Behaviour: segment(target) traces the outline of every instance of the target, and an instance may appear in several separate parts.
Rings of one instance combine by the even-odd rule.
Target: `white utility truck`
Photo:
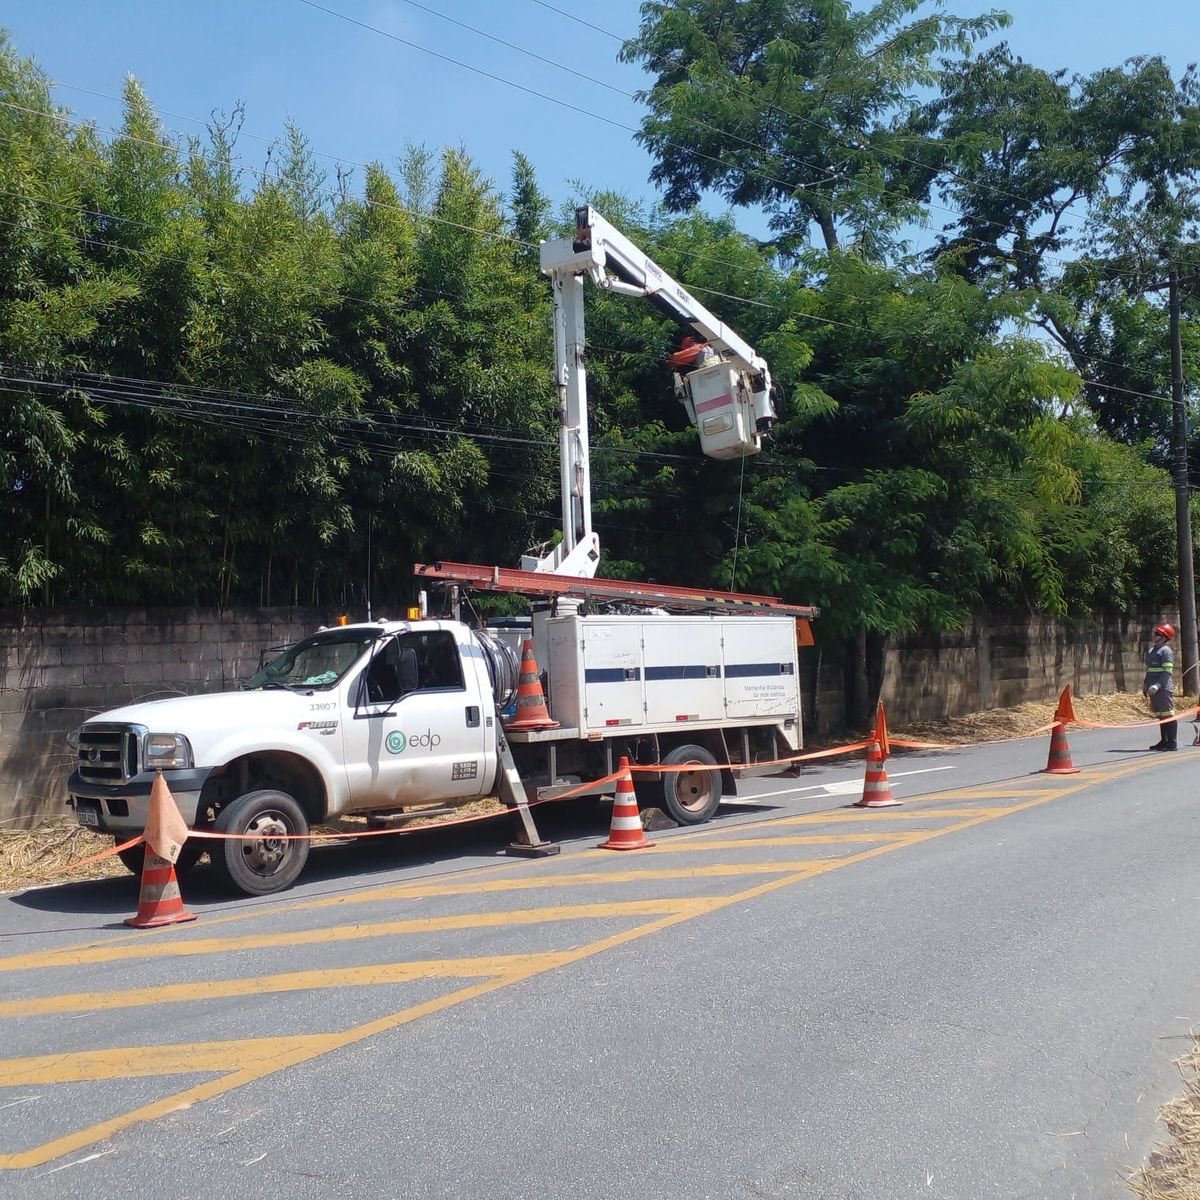
[[[78,822],[126,842],[145,827],[152,781],[161,770],[188,826],[236,837],[188,839],[176,869],[188,869],[207,851],[217,872],[242,893],[265,894],[290,886],[305,865],[310,828],[355,813],[379,828],[497,794],[520,820],[514,853],[554,853],[534,825],[528,802],[567,794],[612,795],[618,759],[678,769],[637,773],[640,796],[683,824],[708,820],[739,775],[779,773],[802,743],[797,644],[807,644],[814,609],[764,597],[594,579],[600,544],[591,527],[583,347],[583,275],[604,286],[650,298],[710,342],[718,358],[676,382],[706,452],[721,458],[756,453],[774,416],[766,363],[590,208],[578,210],[576,237],[542,245],[542,266],[555,288],[556,375],[562,400],[563,540],[548,556],[524,560],[521,571],[443,562],[416,566],[421,581],[438,581],[451,601],[451,617],[430,617],[425,601],[404,618],[321,628],[272,659],[238,691],[137,703],[96,716],[77,731],[77,761],[67,786]],[[502,716],[517,694],[521,664],[510,636],[457,620],[457,597],[465,587],[520,592],[537,600],[530,631],[536,663],[545,671],[545,714]],[[583,615],[581,606],[653,606],[655,612]],[[144,850],[141,845],[121,852],[126,865],[138,872]]]

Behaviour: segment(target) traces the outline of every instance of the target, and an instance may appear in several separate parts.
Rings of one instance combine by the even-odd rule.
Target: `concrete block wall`
[[[1073,695],[1139,690],[1144,674],[1144,659],[1154,624],[1176,616],[1156,610],[1152,613],[1107,614],[1081,625],[1062,625],[1047,617],[1024,614],[995,614],[977,617],[969,627],[947,634],[908,638],[887,650],[882,698],[889,711],[898,711],[906,721],[935,720],[958,714],[1056,698],[1064,686],[1070,685]]]
[[[885,653],[881,696],[892,725],[943,718],[1027,702],[1054,700],[1068,683],[1074,695],[1140,690],[1152,626],[1164,620],[1179,624],[1175,610],[1155,608],[1119,614],[1104,614],[1084,623],[1064,624],[1043,616],[1022,613],[982,613],[962,629],[940,634],[916,634],[890,642]],[[846,657],[838,651],[823,651],[819,662],[813,649],[802,653],[801,669],[807,733],[826,734],[843,729],[847,721]]]
[[[313,609],[149,609],[0,611],[0,829],[31,826],[46,816],[64,815],[65,784],[74,757],[65,737],[90,716],[126,704],[172,696],[230,689],[257,670],[263,649],[288,643],[337,618],[335,614]]]
[[[233,688],[257,669],[263,649],[286,644],[337,618],[334,612],[314,609],[149,609],[0,611],[0,829],[31,826],[45,817],[64,815],[65,784],[73,760],[65,736],[94,714],[137,701]],[[1055,697],[1068,682],[1076,694],[1139,689],[1150,629],[1160,620],[1176,620],[1173,612],[1157,610],[1102,617],[1081,627],[1069,627],[1029,614],[987,614],[953,633],[915,636],[895,641],[885,652],[882,695],[892,726]],[[846,659],[839,650],[802,650],[801,671],[807,735],[837,733],[847,728]]]

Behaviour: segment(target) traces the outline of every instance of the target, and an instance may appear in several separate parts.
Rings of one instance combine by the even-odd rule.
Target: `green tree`
[[[94,435],[101,438],[106,414],[86,398],[56,381],[83,361],[84,351],[102,323],[136,295],[128,278],[108,278],[89,263],[89,225],[82,201],[98,161],[98,145],[89,130],[71,133],[66,114],[51,103],[48,82],[33,62],[19,57],[4,35],[0,36],[0,196],[0,358],[7,381],[0,391],[0,489],[8,500],[4,537],[0,545],[0,598],[14,604],[48,599],[52,582],[63,574],[74,547],[103,545],[109,535],[109,524],[80,496],[76,457]]]
[[[713,190],[733,204],[763,207],[783,249],[792,253],[807,245],[810,227],[816,226],[826,250],[837,247],[846,233],[870,254],[887,250],[900,226],[919,217],[932,180],[928,167],[942,152],[930,144],[916,93],[936,82],[936,56],[965,54],[977,40],[1009,21],[1000,11],[966,19],[947,15],[925,0],[880,0],[862,12],[845,0],[653,0],[643,5],[640,32],[622,48],[624,60],[643,63],[655,82],[638,96],[650,108],[637,137],[655,159],[650,179],[663,187],[666,207],[677,212],[695,206],[705,190]]]
[[[1169,390],[1166,318],[1159,288],[1172,270],[1186,277],[1199,261],[1197,187],[1200,182],[1200,77],[1192,65],[1176,81],[1161,57],[1143,57],[1086,76],[1047,71],[1018,59],[1002,44],[973,60],[948,64],[942,79],[942,95],[932,107],[953,168],[942,176],[942,191],[960,213],[940,240],[940,259],[991,290],[1023,290],[1032,297],[1037,324],[1059,345],[1088,385],[1084,395],[1104,429],[1130,442],[1154,435],[1165,453],[1170,421],[1168,406],[1152,398]]]

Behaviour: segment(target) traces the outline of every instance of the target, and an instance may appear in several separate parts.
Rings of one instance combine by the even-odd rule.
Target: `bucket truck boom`
[[[291,885],[306,863],[310,828],[353,813],[384,829],[496,794],[518,819],[519,834],[508,852],[539,857],[559,849],[539,838],[529,801],[616,793],[623,760],[639,771],[639,784],[678,825],[708,821],[740,777],[782,774],[803,742],[798,647],[813,644],[809,623],[818,610],[769,596],[595,578],[600,543],[591,526],[583,299],[584,276],[610,291],[646,298],[709,344],[711,362],[676,353],[677,389],[707,455],[728,460],[756,453],[774,420],[768,366],[749,346],[592,209],[582,207],[574,237],[542,244],[540,263],[554,286],[555,376],[561,403],[562,544],[543,558],[524,557],[521,570],[447,562],[415,565],[417,577],[447,583],[452,617],[429,617],[425,594],[403,621],[374,620],[316,630],[267,663],[236,692],[136,703],[96,715],[78,730],[76,763],[66,787],[79,824],[114,837],[124,862],[140,873],[144,856],[131,840],[147,826],[152,782],[165,780],[192,831],[217,839],[188,841],[180,872],[206,852],[219,879],[250,895],[266,895]],[[521,593],[538,601],[530,618],[498,619],[491,629],[474,629],[457,617],[461,587]],[[596,602],[651,606],[659,612],[584,614],[582,604]]]
[[[703,339],[715,353],[715,359],[678,378],[678,391],[690,422],[698,428],[702,452],[714,458],[729,459],[759,453],[762,437],[775,421],[768,364],[742,339],[589,205],[577,208],[575,236],[542,243],[540,250],[540,269],[551,278],[554,300],[555,379],[560,401],[560,474],[563,526],[563,541],[543,557],[524,556],[520,565],[525,570],[589,578],[594,577],[600,554],[598,535],[592,530],[586,384],[583,288],[585,276],[607,291],[648,299],[671,318]]]

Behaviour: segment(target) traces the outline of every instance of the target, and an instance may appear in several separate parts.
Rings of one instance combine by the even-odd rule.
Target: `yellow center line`
[[[881,832],[870,833],[811,834],[784,836],[750,836],[742,838],[732,837],[701,842],[693,840],[684,841],[678,837],[659,843],[654,854],[703,851],[718,849],[749,849],[772,846],[827,845],[851,843],[881,842],[906,839],[909,835],[904,832]]]
[[[850,822],[860,823],[871,820],[900,821],[985,817],[997,817],[1016,810],[1013,806],[992,806],[901,810],[897,808],[850,809],[829,813],[815,813],[777,819],[774,823],[781,826],[804,825],[817,825]]]

